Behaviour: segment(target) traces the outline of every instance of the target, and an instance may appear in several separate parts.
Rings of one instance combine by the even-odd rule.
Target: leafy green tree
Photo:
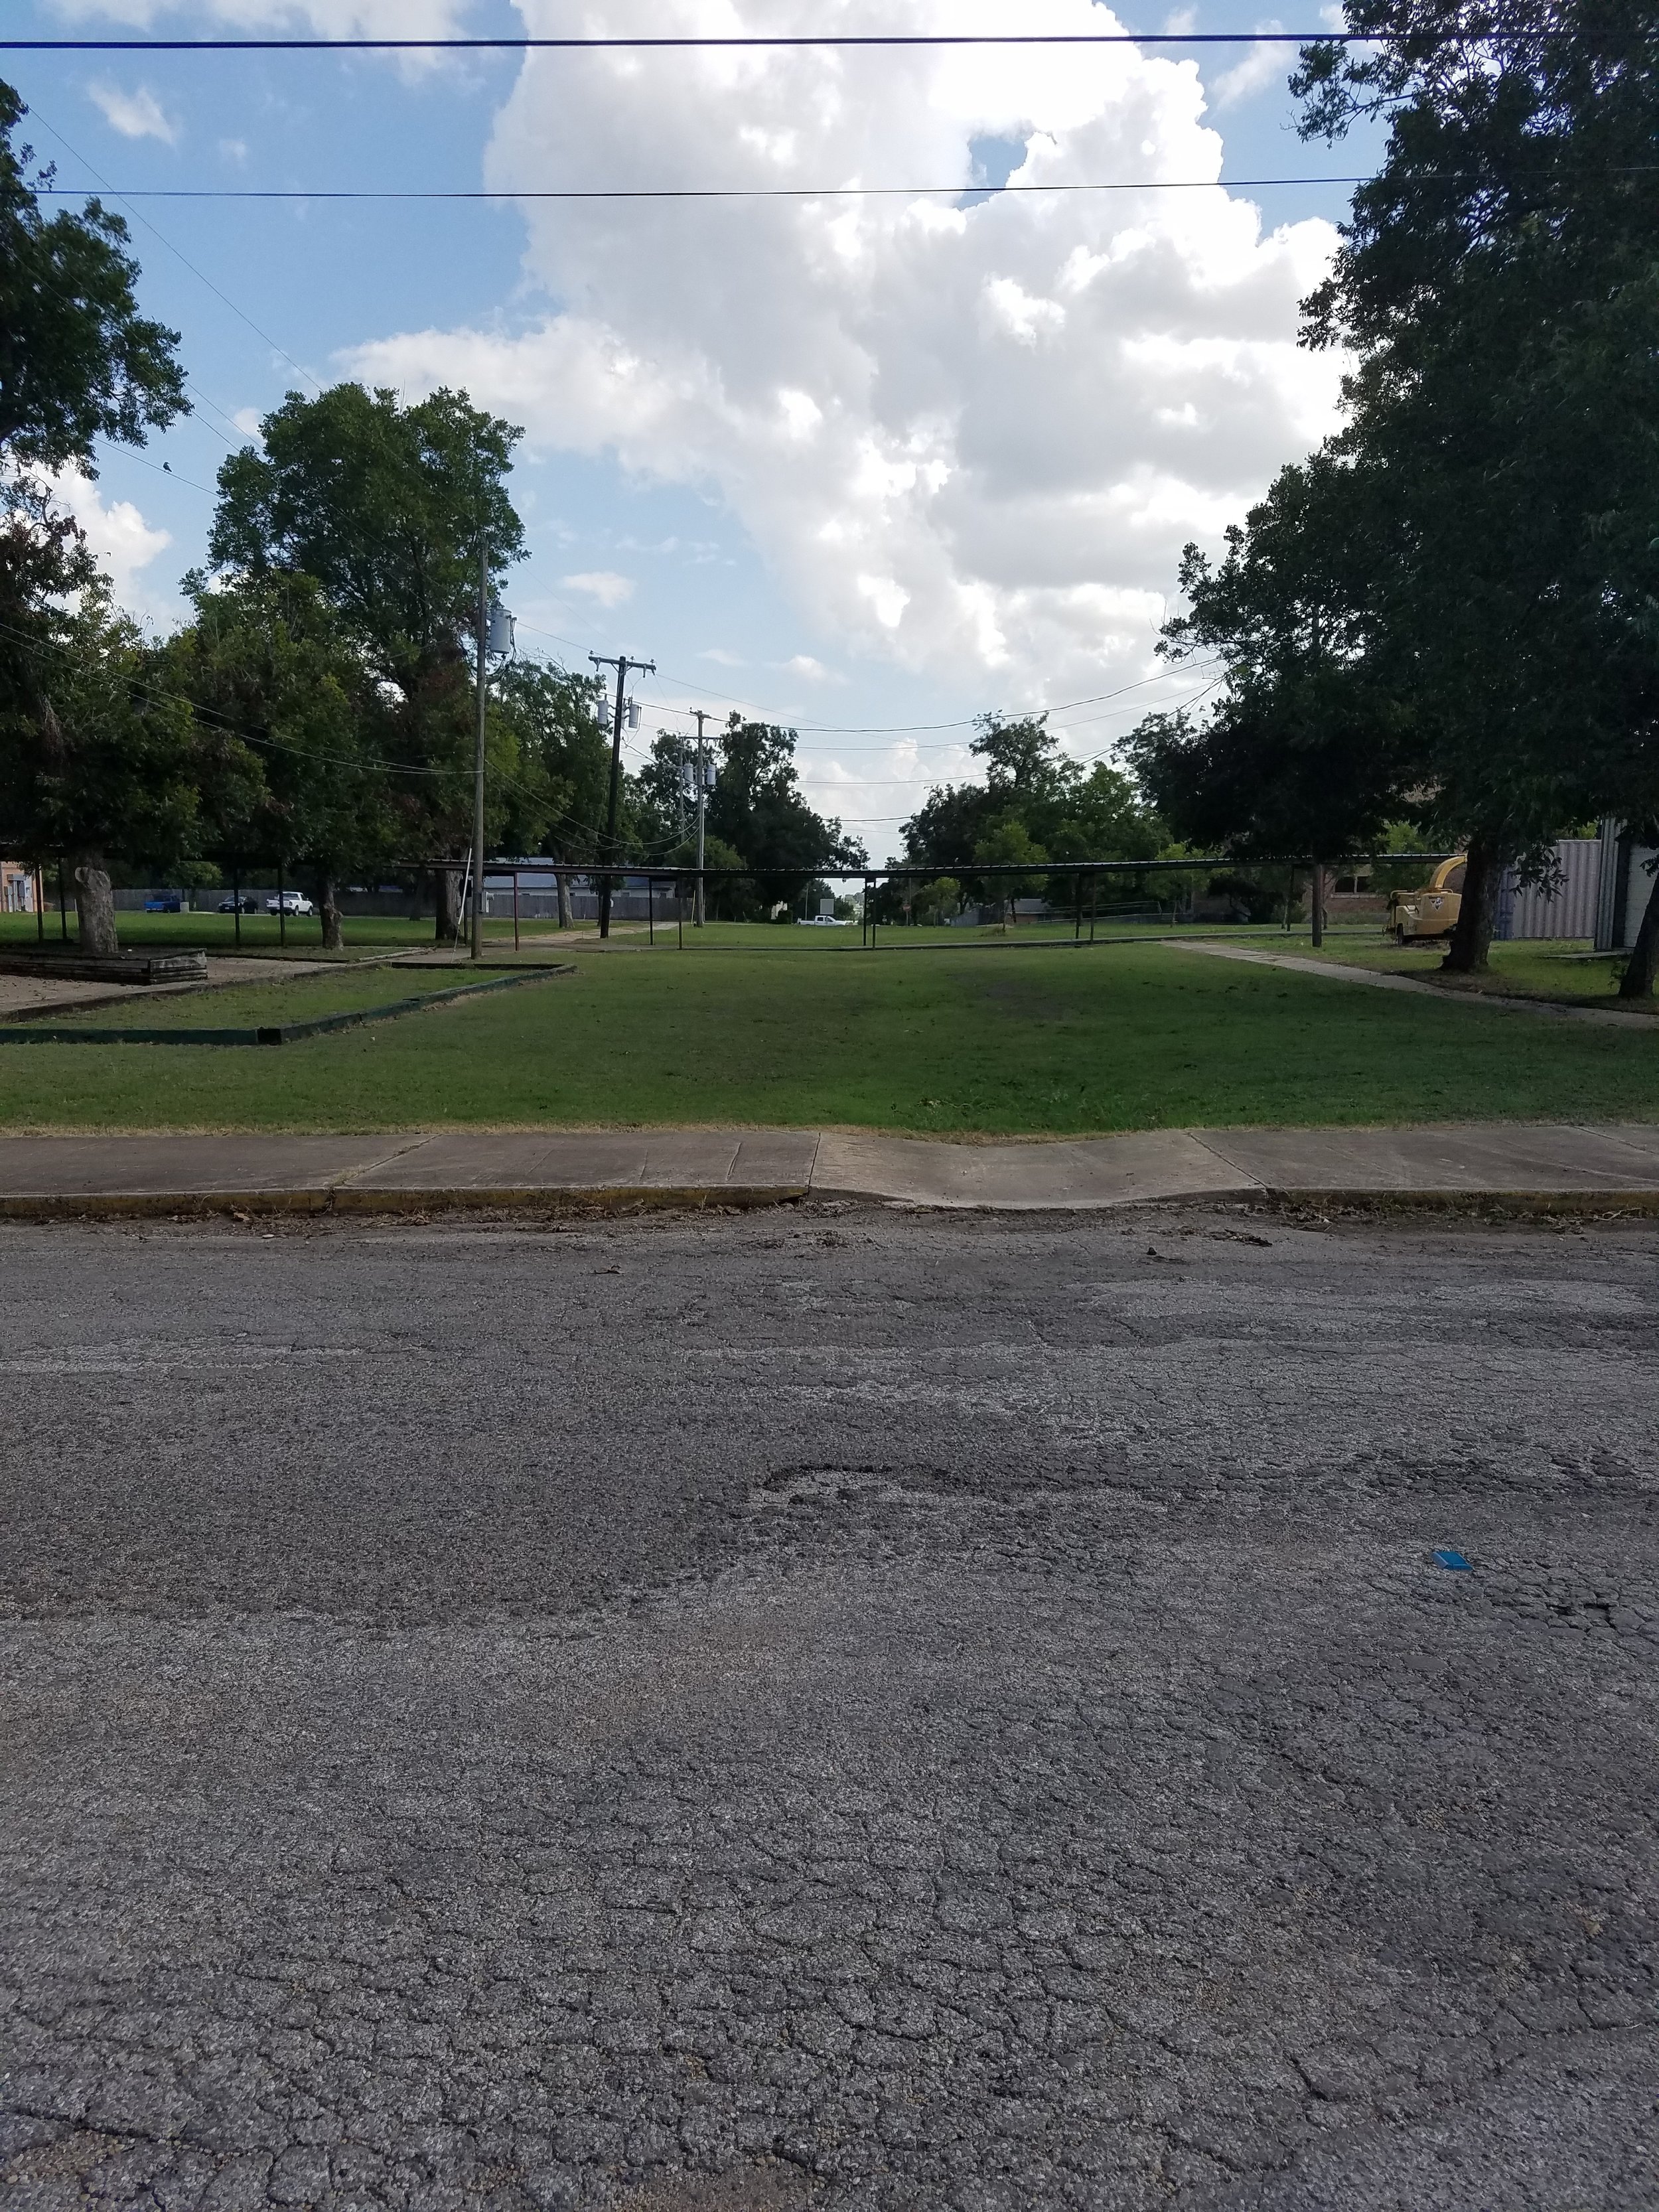
[[[82,945],[91,952],[112,953],[118,945],[109,874],[111,859],[169,872],[204,859],[204,790],[219,774],[257,781],[257,766],[238,743],[217,737],[203,745],[189,702],[161,684],[155,655],[132,622],[113,611],[101,580],[83,587],[76,603],[54,611],[49,652],[40,654],[22,739],[0,747],[0,819],[25,853],[73,855]]]
[[[1009,897],[1008,881],[976,873],[1000,852],[1012,864],[1037,854],[1054,860],[1152,859],[1164,842],[1161,826],[1144,808],[1131,777],[1105,761],[1086,767],[1065,755],[1042,715],[1011,722],[987,714],[979,719],[971,751],[988,763],[985,783],[936,786],[915,815],[901,825],[908,864],[940,869],[975,896]],[[1023,896],[1048,886],[1051,896],[1069,897],[1074,878],[1036,872],[1018,893]]]
[[[1403,519],[1403,550],[1377,586],[1378,678],[1409,698],[1431,768],[1423,812],[1431,830],[1467,840],[1470,865],[1449,965],[1484,965],[1498,876],[1511,858],[1535,864],[1562,829],[1603,807],[1636,819],[1655,811],[1659,709],[1651,617],[1659,588],[1659,280],[1652,241],[1659,231],[1659,19],[1634,0],[1350,1],[1346,21],[1376,45],[1306,49],[1297,77],[1305,137],[1338,137],[1363,118],[1386,118],[1389,137],[1378,174],[1358,191],[1332,276],[1307,304],[1309,342],[1352,347],[1358,361],[1346,388],[1352,421],[1339,446],[1389,481]]]
[[[1011,815],[996,823],[977,842],[973,858],[981,864],[1001,868],[1023,867],[1027,872],[1015,876],[1000,874],[990,881],[1009,921],[1015,918],[1015,901],[1021,896],[1033,896],[1040,891],[1046,878],[1040,866],[1051,856],[1034,840],[1024,822]]]
[[[262,770],[257,786],[229,795],[240,802],[213,808],[215,839],[222,860],[238,868],[254,858],[312,871],[326,950],[340,950],[344,939],[337,892],[343,878],[378,866],[388,855],[397,828],[380,744],[382,707],[364,657],[309,575],[265,572],[212,588],[200,574],[186,578],[195,619],[163,647],[161,658],[170,682],[193,703],[203,734],[234,733],[253,751]]]
[[[80,210],[43,214],[37,189],[52,178],[49,168],[31,178],[32,149],[12,141],[27,109],[12,87],[0,82],[0,834],[36,860],[64,854],[73,866],[82,940],[88,950],[115,951],[118,942],[108,869],[112,858],[132,859],[112,795],[127,781],[110,750],[125,729],[173,793],[158,715],[119,701],[142,657],[131,635],[117,634],[82,532],[53,503],[40,473],[72,466],[94,475],[98,438],[136,444],[186,410],[175,333],[139,314],[125,224],[92,199]],[[132,826],[143,837],[174,819],[170,796],[155,810],[142,803]],[[94,658],[77,681],[64,658],[86,648]],[[86,595],[79,617],[65,611],[74,594]],[[90,779],[83,792],[72,787],[79,773]]]
[[[920,925],[936,925],[948,921],[962,912],[965,902],[963,885],[953,876],[943,875],[917,885],[911,893],[909,902],[913,915]]]
[[[53,179],[49,167],[30,182],[31,148],[12,144],[12,134],[27,110],[13,87],[0,81],[0,455],[15,468],[54,470],[73,464],[92,474],[94,442],[100,436],[134,445],[187,410],[183,374],[176,357],[178,334],[139,314],[135,291],[138,266],[126,250],[129,233],[125,222],[92,198],[79,210],[43,214],[36,188]]]
[[[1398,540],[1394,520],[1369,471],[1326,451],[1281,472],[1243,525],[1228,528],[1224,557],[1215,564],[1193,544],[1184,550],[1178,578],[1188,611],[1166,623],[1159,650],[1177,662],[1201,654],[1219,664],[1226,689],[1208,713],[1147,715],[1124,746],[1146,799],[1177,836],[1201,850],[1329,862],[1372,845],[1423,774],[1409,712],[1376,678],[1377,586]]]
[[[514,744],[516,765],[511,781],[501,787],[505,803],[501,839],[507,850],[520,854],[544,854],[563,863],[556,872],[560,924],[568,928],[572,920],[568,871],[594,863],[603,828],[609,771],[609,742],[596,713],[605,688],[597,677],[529,661],[511,663],[493,679],[492,694],[496,714]]]
[[[481,550],[492,579],[523,555],[523,530],[505,485],[520,429],[472,407],[465,394],[445,390],[405,407],[392,391],[343,383],[313,400],[294,392],[261,423],[263,451],[247,447],[223,463],[209,549],[216,568],[256,580],[270,573],[310,575],[385,691],[384,747],[403,775],[392,777],[393,801],[408,848],[457,859],[471,847],[475,706],[470,659],[477,601]],[[439,938],[453,933],[454,877],[440,870]]]
[[[734,712],[720,737],[716,783],[706,808],[709,832],[740,856],[739,866],[757,872],[752,903],[766,908],[779,901],[793,902],[818,873],[860,868],[867,862],[864,847],[845,832],[839,820],[819,816],[801,793],[794,759],[797,735],[787,728],[744,720]]]

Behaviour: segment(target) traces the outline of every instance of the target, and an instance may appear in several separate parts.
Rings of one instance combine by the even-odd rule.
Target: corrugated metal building
[[[1601,824],[1597,911],[1592,933],[1596,951],[1621,950],[1632,945],[1653,889],[1656,866],[1659,865],[1659,848],[1637,843],[1619,822],[1609,820]]]
[[[1494,933],[1498,939],[1593,939],[1596,933],[1603,863],[1603,842],[1600,837],[1559,840],[1555,848],[1555,882],[1547,886],[1521,884],[1513,870],[1505,872],[1498,893]]]
[[[1499,939],[1585,939],[1601,951],[1621,950],[1632,944],[1652,889],[1659,851],[1635,842],[1617,822],[1603,822],[1597,837],[1563,839],[1556,844],[1554,881],[1547,886],[1522,884],[1513,871],[1507,872],[1499,890],[1494,933]]]

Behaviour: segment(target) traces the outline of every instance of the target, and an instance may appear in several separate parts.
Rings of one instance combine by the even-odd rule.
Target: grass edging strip
[[[166,1029],[60,1027],[29,1024],[0,1026],[0,1043],[150,1044],[187,1046],[275,1046],[396,1018],[430,1006],[546,980],[550,976],[575,973],[574,963],[540,968],[532,974],[517,972],[485,981],[472,982],[368,1008],[289,1024],[244,1028],[169,1028]]]

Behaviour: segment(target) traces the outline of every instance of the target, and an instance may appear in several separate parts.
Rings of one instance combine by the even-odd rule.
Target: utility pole
[[[706,803],[708,780],[705,762],[704,725],[708,710],[693,709],[697,726],[696,777],[696,865],[697,870],[694,911],[694,927],[702,927],[705,919],[705,900],[703,874],[705,854]]]
[[[616,658],[589,653],[590,661],[596,666],[612,665],[617,670],[607,815],[605,861],[613,865],[617,855],[617,830],[620,789],[620,762],[625,702],[626,676],[629,669],[655,673],[655,663],[629,659],[625,654]],[[601,940],[609,939],[613,878],[607,869],[601,879],[599,924]]]
[[[485,815],[485,746],[487,688],[487,651],[489,641],[489,583],[487,544],[480,539],[477,623],[476,713],[471,957],[476,963],[483,957],[483,866]]]

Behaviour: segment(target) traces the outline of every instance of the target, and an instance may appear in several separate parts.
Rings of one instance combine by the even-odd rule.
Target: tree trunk
[[[73,872],[79,927],[80,949],[84,952],[104,957],[116,954],[120,949],[110,878],[99,856],[89,855],[76,863]]]
[[[1481,839],[1469,840],[1459,914],[1443,964],[1443,971],[1468,974],[1487,971],[1489,965],[1489,951],[1495,922],[1498,895],[1507,856]]]
[[[453,869],[441,869],[436,872],[436,908],[435,941],[440,944],[452,943],[458,935],[459,927],[459,872]]]
[[[557,904],[557,922],[560,931],[569,931],[574,927],[567,872],[562,868],[554,872]]]
[[[1659,968],[1659,870],[1656,870],[1642,919],[1620,983],[1619,995],[1621,1000],[1650,999],[1654,994],[1656,969]]]
[[[331,876],[325,874],[319,878],[319,906],[321,921],[323,949],[327,951],[343,951],[343,918],[337,901],[337,884]]]

